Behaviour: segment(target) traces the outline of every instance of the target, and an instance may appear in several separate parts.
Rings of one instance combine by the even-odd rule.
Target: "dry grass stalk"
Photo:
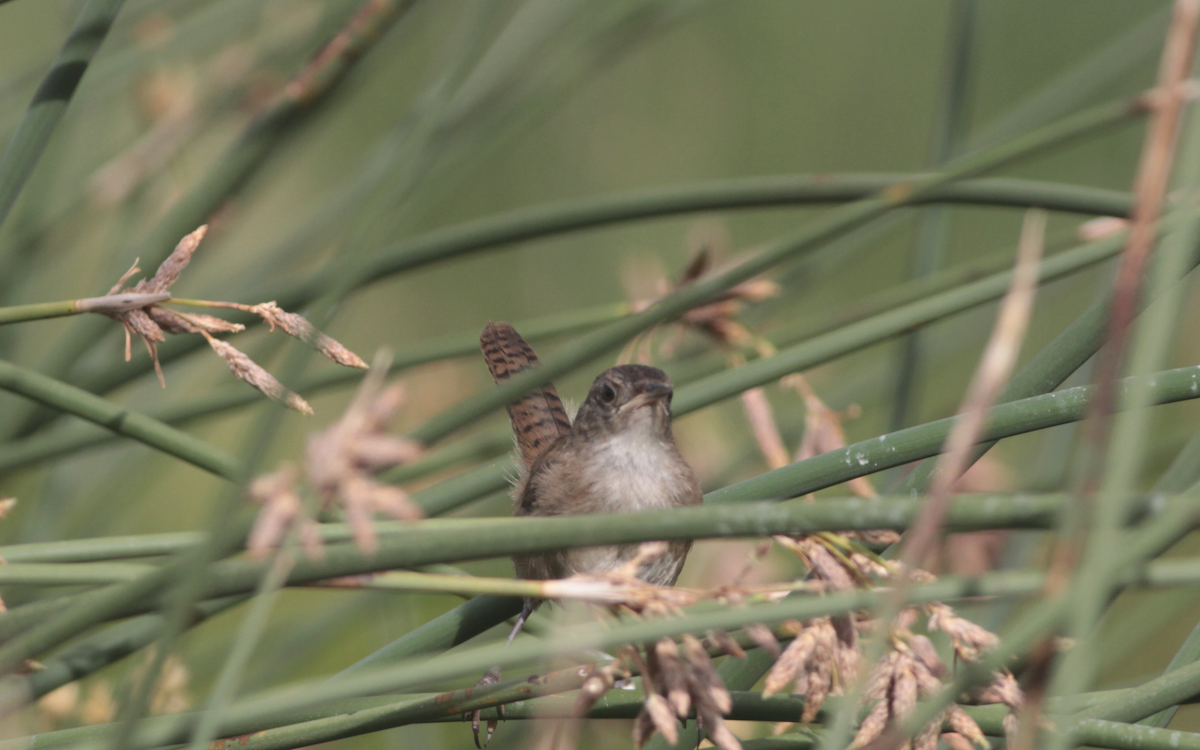
[[[208,230],[206,224],[184,237],[151,278],[142,280],[129,289],[124,288],[125,281],[141,270],[135,263],[103,297],[78,300],[74,306],[81,312],[98,312],[122,323],[126,332],[125,353],[126,362],[131,358],[131,339],[135,335],[143,341],[152,359],[161,385],[165,388],[165,379],[157,354],[157,345],[165,340],[166,334],[196,334],[204,336],[214,351],[226,361],[234,374],[269,397],[281,401],[301,413],[312,414],[311,408],[304,399],[287,389],[246,355],[228,343],[214,338],[213,334],[229,333],[244,330],[243,325],[205,314],[181,312],[162,307],[161,303],[172,302],[169,290],[187,266]],[[283,311],[273,302],[253,306],[221,302],[174,300],[179,303],[247,310],[263,317],[274,329],[276,325],[304,340],[333,361],[348,366],[366,368],[365,363],[342,345],[316,330],[301,316]]]
[[[770,469],[776,469],[788,465],[791,461],[786,447],[778,430],[770,404],[763,388],[753,388],[741,393],[741,400],[755,439]]]
[[[970,453],[984,425],[987,411],[995,400],[1014,367],[1032,310],[1044,240],[1046,217],[1044,210],[1030,210],[1026,215],[1018,247],[1017,259],[1010,288],[1001,302],[995,325],[947,440],[927,498],[904,543],[902,558],[905,568],[914,569],[922,563],[937,540],[953,487],[969,465]],[[895,596],[900,600],[906,592],[906,585],[902,580]]]
[[[403,400],[403,389],[398,385],[383,387],[388,361],[382,356],[364,379],[355,397],[341,418],[325,430],[311,435],[306,446],[304,470],[306,482],[322,508],[340,506],[344,509],[356,543],[365,554],[372,554],[378,545],[371,520],[376,511],[386,513],[398,519],[414,521],[424,517],[421,509],[399,488],[377,482],[373,475],[387,468],[411,461],[421,455],[423,449],[415,442],[386,433],[387,424]],[[311,523],[303,512],[303,503],[297,490],[298,471],[286,465],[275,472],[260,477],[251,484],[251,497],[264,505],[250,536],[249,552],[260,556],[280,543],[292,523],[302,523],[302,538],[310,552],[320,544],[313,533],[304,529]]]
[[[4,520],[15,507],[18,500],[14,497],[0,497],[0,520]],[[0,614],[7,612],[7,606],[1,597],[0,600]],[[6,561],[0,557],[0,564],[4,564]]]
[[[1149,255],[1156,241],[1158,223],[1166,197],[1178,139],[1186,104],[1193,94],[1189,82],[1200,24],[1200,2],[1196,0],[1176,0],[1161,59],[1156,89],[1144,98],[1151,111],[1133,190],[1135,200],[1130,218],[1129,233],[1113,282],[1113,298],[1108,327],[1107,345],[1097,360],[1097,392],[1088,407],[1100,443],[1107,428],[1103,416],[1112,410],[1113,381],[1118,377],[1131,323],[1136,312],[1140,285]]]

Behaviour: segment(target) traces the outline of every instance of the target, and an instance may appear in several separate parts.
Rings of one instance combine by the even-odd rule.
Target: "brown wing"
[[[559,437],[570,431],[571,423],[553,385],[549,384],[528,393],[507,408],[524,465],[527,470],[542,452]],[[480,346],[488,367],[495,381],[499,383],[522,371],[538,365],[539,361],[533,349],[509,323],[488,323],[481,335]]]

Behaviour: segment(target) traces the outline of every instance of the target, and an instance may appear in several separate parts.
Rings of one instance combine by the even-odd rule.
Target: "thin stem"
[[[84,390],[0,359],[0,388],[92,422],[113,432],[130,438],[222,477],[231,478],[236,475],[238,462],[232,455],[154,419],[111,403]]]
[[[65,300],[56,302],[38,303],[0,308],[0,325],[74,315],[80,312],[76,306],[76,300]]]
[[[929,163],[934,170],[953,157],[967,129],[968,111],[966,96],[976,29],[976,0],[956,0],[951,7],[947,47],[942,69],[943,84],[932,134]],[[919,279],[933,274],[942,264],[950,216],[946,206],[936,205],[920,210],[917,229],[911,253],[910,278]],[[902,342],[897,362],[891,423],[891,430],[895,431],[908,425],[913,406],[913,388],[921,358],[921,330],[909,333]]]

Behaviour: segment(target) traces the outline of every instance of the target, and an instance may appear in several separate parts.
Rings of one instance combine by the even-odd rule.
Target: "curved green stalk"
[[[805,619],[867,608],[878,602],[879,592],[855,591],[788,599],[780,603],[716,608],[675,618],[638,621],[614,626],[597,625],[573,627],[565,637],[490,646],[428,659],[408,660],[337,680],[280,689],[256,698],[251,695],[230,711],[220,731],[222,735],[243,734],[264,728],[293,712],[339,700],[418,688],[431,682],[472,676],[496,664],[502,667],[574,654],[582,648],[608,649],[627,643],[649,641],[712,629],[732,630],[757,621],[771,626],[789,619]],[[1037,572],[1002,572],[967,580],[947,579],[914,587],[910,602],[950,601],[965,595],[1026,595],[1039,592],[1044,578]],[[1130,570],[1125,580],[1149,585],[1191,585],[1200,580],[1200,562],[1192,560],[1153,563],[1140,570]],[[135,747],[152,747],[179,741],[196,721],[193,716],[184,716],[135,734]]]
[[[1011,284],[1012,270],[1006,270],[980,280],[921,299],[801,343],[737,368],[730,369],[679,389],[673,403],[675,414],[684,414],[738,394],[750,388],[772,382],[792,373],[802,371],[948,316],[1000,298]],[[1043,283],[1077,271],[1108,259],[1120,252],[1124,237],[1113,237],[1061,252],[1044,261],[1039,270],[1039,280]]]
[[[197,532],[177,532],[173,533],[120,536],[30,543],[0,546],[0,558],[9,563],[78,563],[137,557],[149,557],[170,554],[200,541],[202,535]]]
[[[1138,99],[1102,105],[998,147],[955,159],[941,173],[893,184],[875,196],[842,206],[795,232],[772,243],[750,259],[726,271],[688,285],[642,312],[583,336],[544,359],[541,366],[515,376],[493,389],[470,397],[414,429],[409,437],[428,445],[469,424],[530,390],[543,384],[616,347],[633,336],[707,302],[725,290],[901,207],[910,205],[943,186],[1116,123],[1143,109]]]
[[[978,26],[976,0],[956,0],[950,7],[946,49],[941,71],[941,85],[934,118],[928,163],[934,170],[960,151],[968,120],[967,85],[971,69]],[[950,225],[950,213],[943,204],[923,208],[918,214],[916,230],[910,251],[909,276],[914,279],[930,276],[944,264],[945,247]],[[915,379],[921,359],[921,330],[913,330],[904,337],[896,356],[890,429],[894,431],[909,426]]]
[[[0,547],[0,557],[9,565],[0,567],[0,575],[7,569],[35,571],[34,564],[47,566],[47,570],[74,568],[86,570],[85,563],[173,554],[199,542],[203,538],[200,532],[178,532],[17,544]],[[870,524],[893,523],[903,528],[915,501],[906,497],[878,497],[870,499],[849,496],[845,497],[822,497],[820,503],[805,505],[763,505],[762,510],[777,519],[779,513],[816,525],[814,529],[822,531],[855,528],[877,528]],[[961,495],[952,507],[951,525],[960,530],[977,530],[994,526],[1044,528],[1056,513],[1063,495],[1013,494]],[[510,534],[527,523],[541,520],[487,517],[475,519],[428,519],[417,524],[400,521],[375,521],[374,528],[381,538],[419,536],[427,531],[452,537],[457,534]],[[318,532],[324,542],[333,544],[352,541],[352,528],[343,522],[319,525]],[[715,523],[729,513],[728,509],[697,508],[681,510],[696,523]],[[571,523],[581,528],[587,525],[584,519],[572,519]],[[568,530],[557,534],[565,540],[576,531]],[[551,528],[569,519],[551,519]]]
[[[148,614],[112,626],[100,632],[83,639],[41,662],[42,668],[20,678],[31,697],[38,698],[65,684],[75,681],[140,650],[156,640],[163,629],[165,619],[159,614]],[[243,595],[199,603],[192,611],[195,625],[246,600]]]
[[[111,403],[86,391],[0,359],[0,388],[94,423],[115,433],[129,437],[219,476],[230,478],[236,476],[238,463],[234,456],[154,419]]]
[[[746,178],[635,191],[507,213],[424,234],[380,251],[380,257],[358,278],[360,286],[436,262],[502,246],[622,222],[706,211],[834,203],[865,198],[891,185],[913,182],[928,176],[915,174],[888,174],[809,175]],[[913,198],[915,203],[950,202],[977,205],[1028,207],[1101,215],[1126,215],[1131,201],[1127,193],[1007,178],[981,178],[941,185]],[[313,276],[305,281],[268,286],[256,294],[263,298],[274,299],[286,308],[302,307],[315,298],[326,281]],[[149,363],[120,364],[81,381],[88,390],[104,393],[149,371]],[[203,346],[203,342],[177,337],[160,347],[160,359],[165,363]]]
[[[790,348],[741,368],[723,372],[680,390],[676,403],[676,413],[682,414],[795,371],[808,368],[910,329],[996,298],[1006,290],[1011,271],[1004,271],[985,279],[920,300]],[[1050,280],[1102,261],[1120,249],[1120,238],[1111,238],[1057,254],[1043,264],[1041,279]],[[42,457],[56,454],[97,439],[77,431],[60,436],[53,433],[15,446],[0,462],[0,468],[12,468]],[[180,420],[200,416],[230,405],[258,399],[257,394],[247,391],[243,393],[225,394],[175,409],[163,416]],[[406,358],[405,364],[415,364],[476,349],[477,342],[461,339],[433,345]],[[313,384],[318,387],[357,379],[361,374],[354,372],[335,372]],[[571,316],[567,330],[573,330],[577,323],[597,320],[590,312],[578,318]],[[606,306],[595,314],[609,320],[617,306]],[[488,486],[497,489],[503,486],[493,478]],[[63,384],[58,390],[78,390]],[[426,510],[436,513],[436,504]]]
[[[941,420],[809,459],[711,493],[706,500],[712,504],[801,495],[938,451],[952,420]],[[331,548],[319,568],[306,561],[297,565],[293,583],[390,567],[399,567],[540,550],[537,537],[501,538],[499,534],[467,535],[456,532],[457,543],[470,548],[456,554],[454,538],[441,543],[426,556],[416,554],[423,544],[429,544],[439,521],[425,523],[418,538],[394,548],[392,539],[382,539],[378,555],[366,564],[353,549]],[[1071,421],[1082,417],[1090,389],[1084,387],[993,407],[985,440]],[[672,511],[659,530],[640,516],[632,529],[629,518],[520,519],[522,534],[534,535],[535,525],[547,522],[579,524],[564,540],[565,545],[616,543],[636,540],[621,534],[649,531],[649,536],[633,534],[636,539],[686,538],[690,532],[682,522],[679,511]],[[0,666],[7,657],[17,663],[50,647],[77,625],[62,622],[42,632],[38,630],[0,649]],[[1154,376],[1156,399],[1179,400],[1200,397],[1200,368],[1184,368]],[[256,567],[240,560],[218,564],[208,597],[243,591],[257,579]],[[137,600],[155,584],[140,580],[124,592],[121,601],[104,604],[105,613],[135,614],[151,603]],[[861,511],[856,518],[841,518],[829,529],[889,527],[884,519],[868,519]],[[730,533],[738,519],[747,520],[744,509],[732,509],[725,533]],[[0,617],[0,631],[5,631],[10,621],[23,621],[18,609]],[[513,523],[513,518],[470,522],[498,529],[496,524]],[[742,533],[755,535],[768,532],[758,525]],[[601,528],[611,533],[613,524],[618,537],[600,537]],[[869,525],[858,526],[865,518]],[[822,506],[818,512],[831,512]]]
[[[955,418],[947,418],[861,442],[768,472],[708,494],[705,502],[715,503],[795,497],[855,478],[937,454]],[[1001,438],[1082,419],[1093,387],[1084,386],[998,405],[990,409],[986,427],[980,437],[981,444]],[[1200,397],[1200,368],[1182,368],[1153,376],[1156,397],[1183,400]],[[1121,380],[1120,393],[1124,394],[1130,386],[1130,379]]]
[[[905,529],[920,503],[907,497],[869,500],[848,499],[839,503],[767,503],[736,507],[722,505],[635,514],[609,514],[580,517],[434,520],[379,536],[377,552],[367,558],[351,543],[327,545],[321,560],[298,560],[287,579],[290,586],[380,570],[547,551],[573,547],[661,540],[732,537],[759,537],[774,534],[793,534],[856,529]],[[1005,527],[1046,527],[1059,505],[1054,496],[1015,496],[1003,502],[956,502],[946,523],[952,531]],[[202,598],[213,598],[252,591],[263,574],[265,563],[233,558],[214,565]],[[131,599],[110,613],[111,617],[135,615],[154,609],[154,598]],[[24,622],[20,607],[0,617],[0,633],[12,634],[10,622]],[[32,640],[38,648],[25,656],[34,656],[47,646],[40,640]],[[0,651],[0,655],[17,647],[14,641]],[[1177,524],[1174,531],[1192,524]]]
[[[483,719],[502,718],[516,721],[543,718],[569,718],[574,716],[575,696],[561,695],[562,690],[571,688],[571,680],[559,679],[550,683],[529,681],[488,689],[484,699],[464,699],[459,690],[449,693],[415,693],[340,701],[295,714],[287,724],[248,737],[240,736],[235,741],[244,750],[281,750],[294,747],[304,747],[404,724],[443,721],[460,722],[462,710],[483,704]],[[802,712],[806,700],[800,695],[781,694],[765,697],[759,692],[733,691],[730,695],[732,704],[728,720],[759,721],[794,721]],[[589,719],[633,719],[641,709],[643,701],[637,692],[611,690],[602,696],[588,714]],[[18,746],[34,750],[71,746],[97,738],[110,729],[102,725],[45,733],[20,739],[28,744]],[[962,706],[988,736],[1003,736],[1003,720],[1008,708],[998,705]],[[1074,703],[1089,702],[1118,695],[1121,691],[1103,691],[1078,696]],[[830,708],[837,706],[842,697],[830,696],[825,705]],[[166,717],[149,719],[148,723],[163,724],[173,719]],[[17,747],[16,742],[0,743],[0,750]],[[505,704],[503,717],[491,706]],[[794,734],[777,740],[802,739]],[[1051,701],[1051,707],[1057,707],[1063,701]]]
[[[507,619],[519,615],[523,605],[522,600],[516,598],[484,595],[472,599],[433,619],[341,671],[331,679],[338,679],[350,674],[372,669],[421,655],[439,653],[461,644],[488,630]]]
[[[868,199],[894,186],[918,186],[925,183],[936,183],[904,200],[912,204],[947,203],[1017,207],[1041,207],[1053,210],[1094,215],[1127,215],[1131,204],[1127,193],[1009,178],[982,178],[957,182],[942,181],[958,165],[948,164],[948,173],[844,174],[741,178],[695,184],[653,188],[511,212],[438,231],[382,249],[375,260],[362,272],[358,285],[364,285],[398,273],[484,249],[565,233],[630,221],[706,211],[855,202]],[[323,282],[315,277],[279,295],[300,304],[318,292]]]
[[[432,517],[444,515],[468,503],[491,494],[508,490],[511,486],[511,478],[517,474],[517,468],[510,458],[500,458],[445,480],[415,493],[412,498],[427,516]]]

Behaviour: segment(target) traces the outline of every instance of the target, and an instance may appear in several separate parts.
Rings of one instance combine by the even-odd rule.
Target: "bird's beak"
[[[673,389],[667,385],[656,383],[645,385],[641,392],[636,395],[621,408],[621,411],[633,410],[644,406],[658,403],[666,400],[672,395]]]

